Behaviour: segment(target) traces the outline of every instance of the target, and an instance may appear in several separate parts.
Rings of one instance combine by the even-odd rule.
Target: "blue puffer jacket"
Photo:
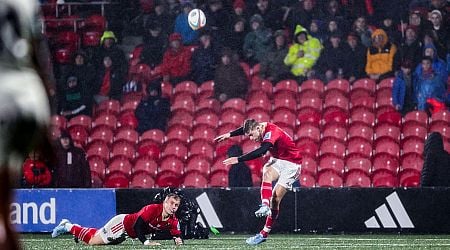
[[[448,74],[446,62],[438,58],[437,54],[437,50],[433,44],[429,44],[424,47],[423,51],[424,51],[428,48],[432,48],[434,51],[434,55],[432,64],[432,68],[435,73],[436,76],[440,79],[439,82],[443,85],[444,89],[447,89],[447,82]],[[422,75],[422,67],[420,63],[416,67],[415,71],[415,75],[419,76]]]
[[[445,101],[446,90],[444,86],[441,82],[439,76],[435,73],[431,74],[425,74],[417,75],[414,79],[414,89],[415,95],[417,99],[418,110],[424,110],[428,107],[426,102],[428,98],[433,98],[441,102]]]

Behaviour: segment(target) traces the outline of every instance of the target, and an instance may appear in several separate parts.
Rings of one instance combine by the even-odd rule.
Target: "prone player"
[[[172,193],[167,195],[162,204],[151,204],[144,207],[137,213],[129,214],[120,214],[115,216],[100,229],[82,227],[76,224],[72,224],[69,220],[63,219],[58,226],[53,229],[52,236],[54,238],[68,232],[80,239],[89,245],[99,245],[118,244],[124,241],[127,236],[131,238],[138,238],[144,245],[153,246],[161,244],[147,239],[146,235],[160,231],[168,230],[172,236],[176,245],[182,245],[184,241],[180,238],[181,233],[178,220],[175,215],[179,207],[181,200],[180,196]]]

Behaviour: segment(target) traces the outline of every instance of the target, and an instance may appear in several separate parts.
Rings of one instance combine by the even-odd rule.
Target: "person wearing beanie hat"
[[[163,76],[163,81],[168,82],[170,81],[173,85],[175,85],[180,82],[188,79],[191,71],[191,61],[192,53],[190,49],[182,44],[181,37],[180,33],[172,33],[169,37],[169,46],[164,53],[162,62],[161,67],[161,72]]]
[[[111,58],[114,63],[118,66],[123,73],[127,71],[128,64],[126,59],[125,54],[117,45],[117,39],[115,35],[112,31],[104,31],[104,32],[101,38],[101,45],[94,54],[93,59],[92,57],[94,67],[100,67],[103,63],[103,59],[107,56]]]
[[[138,126],[136,130],[141,134],[148,130],[153,129],[159,129],[165,132],[170,115],[170,102],[167,98],[160,96],[162,95],[161,86],[161,82],[157,81],[152,81],[154,82],[149,83],[147,90],[147,95],[140,102],[137,107],[135,111],[135,115],[138,121]]]
[[[199,85],[206,81],[214,80],[214,73],[220,58],[220,52],[216,42],[211,35],[210,30],[206,27],[201,30],[199,38],[200,41],[199,46],[194,52],[192,56],[192,61],[191,65],[192,69],[191,75],[191,79]]]
[[[233,4],[233,6],[234,14],[238,17],[245,17],[245,6],[246,8],[245,1],[243,0],[235,0]]]
[[[63,116],[64,116],[68,119],[81,114],[88,115],[90,114],[87,108],[89,106],[89,96],[85,88],[84,89],[78,81],[78,78],[72,75],[72,76],[67,77],[65,85],[63,89],[57,93],[59,102],[58,109],[58,113]]]
[[[415,102],[412,69],[414,68],[412,61],[408,60],[404,60],[401,64],[400,71],[396,75],[393,85],[392,90],[392,102],[397,111],[401,112],[403,116],[410,111],[414,110],[416,105]]]
[[[342,38],[342,34],[338,29],[330,34],[327,43],[326,42],[320,57],[317,62],[313,68],[316,72],[316,76],[320,78],[325,82],[329,82],[334,79],[338,78],[340,79],[344,78],[344,71],[345,59],[347,56],[343,45]]]
[[[365,72],[366,58],[367,48],[361,43],[360,38],[358,34],[354,32],[350,32],[347,36],[344,46],[344,55],[345,53],[343,68],[344,78],[349,80],[351,83],[358,79],[365,77]]]
[[[402,42],[399,47],[399,55],[400,61],[411,61],[413,65],[418,65],[421,59],[422,49],[422,45],[419,39],[418,38],[417,28],[418,27],[409,25],[410,26],[407,26],[404,33],[405,33],[404,38]]]
[[[231,31],[228,36],[226,36],[224,41],[223,44],[225,44],[229,47],[234,51],[236,52],[239,57],[240,60],[243,60],[244,57],[243,46],[246,34],[247,34],[246,21],[246,19],[241,17],[237,17],[232,24],[232,28]]]
[[[228,173],[228,179],[229,187],[253,187],[251,170],[250,169],[245,162],[238,162],[240,163],[233,164],[230,168],[229,172]],[[238,157],[242,155],[243,153],[242,148],[238,145],[233,145],[228,149],[227,153],[227,157]]]
[[[62,130],[55,151],[56,157],[56,161],[54,173],[54,183],[56,188],[91,188],[91,174],[89,165],[86,158],[86,155],[83,149],[75,146],[70,134],[67,130]]]
[[[251,66],[261,62],[265,56],[271,49],[273,45],[271,33],[269,29],[265,28],[263,18],[258,14],[254,14],[250,19],[250,24],[251,30],[245,37],[244,41],[243,50],[245,57],[245,61],[249,63]]]
[[[288,46],[287,37],[284,30],[278,30],[274,33],[273,40],[274,46],[267,54],[261,62],[260,67],[259,75],[262,79],[266,79],[274,83],[285,79],[292,78],[289,67],[284,64],[284,58],[288,52]]]

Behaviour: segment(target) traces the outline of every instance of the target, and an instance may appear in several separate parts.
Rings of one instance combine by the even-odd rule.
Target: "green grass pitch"
[[[158,241],[163,245],[155,247],[145,247],[137,240],[128,239],[120,245],[112,246],[101,246],[93,247],[87,246],[81,243],[76,244],[70,235],[65,235],[51,240],[50,234],[25,234],[21,236],[21,243],[25,250],[58,249],[66,250],[73,249],[179,249],[212,249],[216,250],[223,249],[450,249],[450,235],[311,235],[289,234],[275,234],[271,235],[268,241],[256,247],[246,246],[245,239],[252,235],[232,235],[228,234],[216,236],[212,235],[210,239],[206,240],[187,240],[183,246],[176,248],[172,241]]]

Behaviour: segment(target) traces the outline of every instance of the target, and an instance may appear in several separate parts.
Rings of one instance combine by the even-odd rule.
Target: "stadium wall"
[[[273,232],[323,233],[450,233],[450,188],[362,188],[342,188],[338,189],[318,188],[301,188],[288,193],[282,203],[280,216],[274,227]],[[63,218],[67,218],[77,223],[91,227],[100,227],[115,214],[135,212],[145,205],[151,202],[160,189],[49,189],[22,189],[16,191],[16,201],[12,207],[11,217],[20,232],[49,232]],[[197,201],[201,209],[200,222],[217,228],[220,232],[253,233],[261,229],[265,219],[258,219],[253,214],[260,202],[260,196],[258,188],[183,189],[185,195]]]

